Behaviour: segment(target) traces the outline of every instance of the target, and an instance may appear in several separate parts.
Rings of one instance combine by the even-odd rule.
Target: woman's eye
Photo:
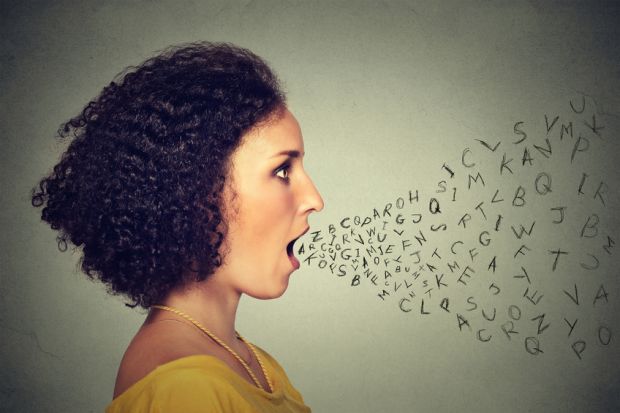
[[[282,179],[288,179],[288,168],[281,168],[276,172],[276,176],[277,176]]]
[[[275,175],[280,178],[286,180],[290,179],[289,178],[289,173],[290,165],[283,165],[276,170]]]

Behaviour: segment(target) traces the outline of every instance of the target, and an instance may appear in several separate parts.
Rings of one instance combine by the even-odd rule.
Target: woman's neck
[[[216,280],[209,279],[201,282],[194,282],[174,290],[163,300],[162,304],[176,309],[192,317],[225,343],[235,348],[237,340],[235,326],[236,314],[241,294],[235,291],[227,290],[217,286]]]

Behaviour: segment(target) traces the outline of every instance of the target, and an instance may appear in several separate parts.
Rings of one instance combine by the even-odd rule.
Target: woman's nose
[[[310,177],[306,175],[306,182],[304,194],[304,211],[311,211],[320,212],[324,207],[324,202],[319,192]]]

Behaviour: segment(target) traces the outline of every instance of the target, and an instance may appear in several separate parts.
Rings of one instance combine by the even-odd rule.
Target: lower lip
[[[299,269],[300,265],[300,263],[298,259],[294,256],[290,255],[288,257],[295,270]]]

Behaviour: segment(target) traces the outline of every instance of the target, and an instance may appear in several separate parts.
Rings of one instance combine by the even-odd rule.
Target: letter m
[[[476,183],[480,180],[482,184],[483,188],[485,185],[485,183],[483,178],[479,171],[475,177],[470,174],[469,173],[468,182],[468,189],[472,188],[471,187],[472,181]]]
[[[385,290],[382,291],[382,292],[378,294],[379,298],[382,298],[380,299],[384,300],[386,299],[384,298],[387,294],[389,297],[389,292]]]

